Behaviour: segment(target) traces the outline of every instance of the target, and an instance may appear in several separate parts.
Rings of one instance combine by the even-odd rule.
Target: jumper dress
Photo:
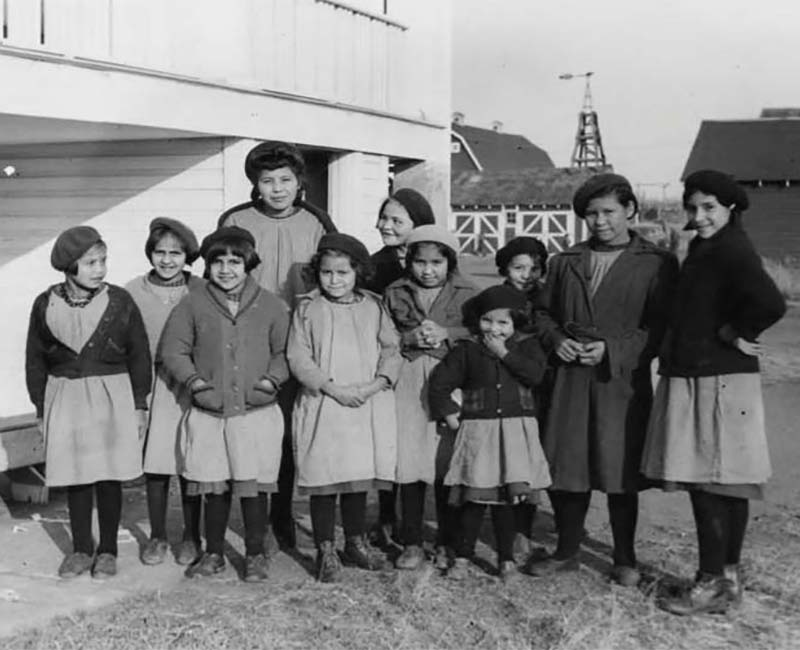
[[[49,486],[61,486],[87,484],[105,480],[124,481],[134,479],[142,473],[141,448],[138,433],[138,425],[130,376],[126,373],[74,378],[48,376],[45,392],[43,423],[47,469],[45,482]],[[56,338],[78,354],[87,344],[100,323],[109,303],[108,290],[105,286],[83,307],[71,306],[54,292],[50,291],[46,313],[46,323]]]

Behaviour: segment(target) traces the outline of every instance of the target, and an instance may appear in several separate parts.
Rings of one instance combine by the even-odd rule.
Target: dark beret
[[[220,242],[243,242],[248,244],[255,250],[256,244],[253,235],[247,230],[237,226],[226,226],[220,228],[206,236],[203,240],[200,249],[200,254],[205,260],[211,247]]]
[[[423,225],[431,225],[435,223],[435,217],[432,209],[427,199],[415,190],[408,188],[402,188],[395,192],[383,202],[379,214],[382,213],[384,207],[390,201],[394,201],[402,205],[407,212],[415,227]]]
[[[574,195],[572,203],[575,214],[582,219],[590,201],[594,198],[605,196],[615,191],[621,190],[628,192],[632,196],[635,209],[637,212],[639,206],[629,182],[625,177],[618,174],[610,173],[603,173],[592,176],[580,186]]]
[[[495,309],[507,309],[521,311],[526,311],[526,298],[524,293],[504,284],[489,287],[469,300],[465,303],[463,314],[467,322],[476,323],[482,315]]]
[[[265,168],[265,164],[276,160],[287,159],[291,161],[296,169],[300,170],[300,175],[304,174],[305,164],[302,154],[294,144],[278,141],[267,141],[257,145],[247,154],[244,165],[244,172],[253,185],[257,184],[261,172]]]
[[[368,265],[370,256],[368,251],[364,244],[354,237],[343,233],[328,233],[322,236],[317,247],[317,251],[332,250],[343,252],[356,262],[362,265]]]
[[[715,196],[719,203],[729,208],[733,205],[741,212],[746,210],[749,206],[748,196],[744,188],[739,185],[731,175],[715,170],[700,170],[688,175],[684,181],[683,203],[685,207],[691,195],[697,192]]]
[[[512,259],[518,255],[529,255],[543,265],[547,262],[548,253],[545,245],[538,239],[534,237],[516,237],[510,241],[503,247],[497,251],[495,258],[496,266],[501,270],[505,269]]]
[[[186,263],[191,264],[196,260],[199,255],[199,247],[197,239],[194,233],[188,226],[177,220],[165,217],[157,217],[150,222],[149,229],[151,234],[155,231],[161,229],[167,230],[174,234],[184,244],[186,255]],[[151,256],[154,248],[157,242],[148,239],[145,248],[145,254],[149,260]]]
[[[51,264],[55,270],[65,272],[89,250],[96,244],[104,242],[97,230],[90,226],[76,226],[63,231],[55,241],[51,254]]]

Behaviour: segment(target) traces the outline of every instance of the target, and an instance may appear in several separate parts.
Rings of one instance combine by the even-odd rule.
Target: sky
[[[453,110],[465,113],[465,124],[488,128],[493,120],[502,121],[504,132],[521,134],[547,151],[557,166],[569,166],[584,90],[583,79],[558,80],[559,74],[593,72],[592,93],[607,159],[618,173],[625,174],[640,191],[654,198],[662,194],[660,184],[667,183],[666,196],[680,196],[680,176],[702,120],[756,119],[763,107],[800,107],[800,2],[792,0],[453,0]]]

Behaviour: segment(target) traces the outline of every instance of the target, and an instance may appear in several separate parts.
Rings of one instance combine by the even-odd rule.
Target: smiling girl
[[[116,575],[117,538],[122,506],[121,482],[141,475],[141,454],[140,437],[145,432],[147,400],[152,380],[150,352],[145,328],[138,308],[125,289],[105,283],[107,252],[105,244],[94,227],[78,226],[60,233],[51,252],[52,267],[64,273],[64,281],[49,288],[35,299],[31,315],[26,352],[26,377],[28,390],[44,433],[47,469],[46,482],[48,486],[67,486],[67,497],[74,552],[66,556],[57,571],[62,578],[73,578],[91,569],[92,578],[103,579]],[[96,495],[100,537],[96,550],[92,538],[92,508]]]

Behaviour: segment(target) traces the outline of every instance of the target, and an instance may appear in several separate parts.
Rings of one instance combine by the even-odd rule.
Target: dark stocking
[[[224,538],[228,523],[231,504],[231,495],[229,491],[223,494],[207,494],[205,498],[205,514],[206,548],[207,552],[223,555],[224,547]]]
[[[498,557],[498,562],[513,561],[513,548],[515,532],[515,525],[514,512],[511,505],[507,504],[491,505],[491,513],[497,547]]]
[[[690,495],[697,531],[699,555],[699,567],[701,572],[715,576],[722,576],[726,559],[729,536],[727,521],[727,505],[721,496],[697,490],[692,490]]]
[[[180,476],[179,481],[181,496],[183,520],[184,524],[183,537],[183,541],[193,541],[199,544],[200,540],[200,520],[202,508],[202,499],[201,495],[187,495],[187,488],[188,482],[184,477]]]
[[[728,545],[725,563],[732,565],[737,565],[740,561],[741,552],[747,527],[749,515],[749,500],[742,498],[728,497],[729,535]]]
[[[91,519],[93,503],[94,484],[70,485],[67,490],[67,500],[73,544],[73,552],[93,555],[93,545],[91,525]]]
[[[421,545],[422,541],[422,528],[424,507],[426,486],[425,482],[415,482],[400,485],[400,495],[402,514],[403,540],[406,545]]]
[[[358,492],[356,493],[344,493],[340,495],[340,503],[342,523],[344,533],[347,538],[364,536],[366,526],[366,508],[367,492]]]
[[[558,536],[558,542],[556,551],[553,556],[557,559],[566,559],[573,556],[578,552],[582,539],[586,514],[590,503],[591,496],[590,492],[581,493],[552,490],[549,494],[553,508]]]
[[[121,518],[122,492],[120,481],[100,481],[95,484],[97,503],[100,538],[97,553],[108,553],[117,556],[117,541],[119,526]]]
[[[335,515],[336,495],[319,495],[315,494],[310,496],[309,503],[313,535],[315,544],[318,549],[323,542],[333,542],[335,537]]]
[[[396,503],[398,492],[398,485],[394,484],[390,490],[379,490],[378,494],[379,504],[379,523],[382,525],[394,525],[396,522]]]
[[[528,539],[532,539],[533,533],[533,524],[537,510],[537,505],[525,502],[521,502],[513,506],[515,529],[516,532],[521,534]]]
[[[638,514],[638,493],[631,494],[607,494],[607,500],[608,508],[614,543],[613,558],[615,566],[636,567],[635,547],[635,536]]]
[[[485,509],[485,505],[480,503],[468,502],[462,505],[458,510],[459,516],[459,529],[458,542],[456,548],[456,556],[470,559],[473,555],[480,531]]]
[[[166,540],[167,536],[166,531],[166,516],[168,501],[170,479],[170,475],[148,473],[145,475],[146,481],[146,490],[148,513],[151,530],[150,539],[157,539]]]
[[[240,503],[245,532],[245,548],[247,556],[259,555],[264,553],[264,536],[266,531],[267,511],[267,494],[259,492],[257,496],[253,497],[244,497],[240,498]]]
[[[437,537],[436,542],[437,546],[453,546],[457,535],[458,519],[458,515],[457,510],[448,503],[450,491],[450,487],[444,485],[443,481],[436,481],[434,487],[437,521]]]

